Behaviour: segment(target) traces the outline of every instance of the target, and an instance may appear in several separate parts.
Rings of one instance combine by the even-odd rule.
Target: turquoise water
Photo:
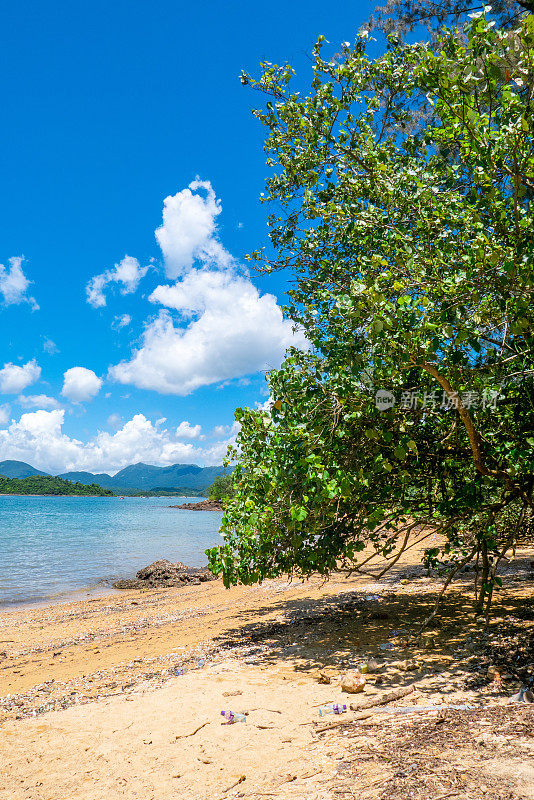
[[[134,577],[136,571],[160,557],[192,566],[206,565],[205,549],[221,541],[218,532],[221,514],[213,511],[185,511],[169,508],[170,504],[180,504],[189,498],[125,498],[43,497],[0,496],[0,608],[16,604],[58,599],[86,587],[105,586],[120,577]]]

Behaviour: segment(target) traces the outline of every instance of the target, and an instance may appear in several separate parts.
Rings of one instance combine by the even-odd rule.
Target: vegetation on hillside
[[[96,484],[87,485],[79,483],[75,483],[51,476],[32,476],[20,479],[10,479],[0,475],[0,494],[25,495],[68,495],[91,496],[113,496],[114,494],[111,490],[103,488]]]
[[[217,477],[208,490],[208,496],[211,501],[220,501],[227,498],[233,497],[234,491],[233,475],[231,474],[217,476]]]
[[[252,582],[286,573],[327,573],[337,568],[368,570],[378,560],[381,575],[407,546],[439,532],[443,545],[425,550],[425,564],[446,574],[445,587],[469,561],[475,563],[475,609],[489,611],[492,594],[500,584],[496,566],[534,526],[534,222],[531,203],[534,192],[534,16],[528,14],[504,29],[478,11],[462,30],[441,31],[437,41],[407,45],[391,34],[384,54],[376,59],[367,55],[368,32],[361,32],[355,45],[323,57],[323,36],[313,51],[313,77],[309,92],[298,91],[292,66],[264,64],[259,80],[243,74],[242,81],[266,95],[266,105],[254,113],[267,129],[266,153],[273,171],[264,199],[277,207],[269,221],[274,260],[257,251],[253,257],[265,272],[284,268],[295,276],[287,312],[307,334],[309,352],[295,350],[267,377],[273,403],[270,410],[237,409],[236,418],[242,426],[232,455],[240,460],[233,476],[235,491],[223,515],[224,544],[208,551],[210,568],[228,583]]]

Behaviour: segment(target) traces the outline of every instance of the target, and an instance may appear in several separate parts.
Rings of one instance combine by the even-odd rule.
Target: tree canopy
[[[266,104],[254,114],[267,127],[266,152],[273,171],[263,200],[277,205],[269,220],[274,259],[259,251],[251,255],[264,270],[287,269],[295,276],[287,312],[307,333],[309,351],[291,351],[283,364],[268,377],[272,401],[271,411],[237,409],[241,428],[233,455],[240,459],[234,473],[235,496],[227,503],[223,521],[224,544],[209,551],[210,567],[228,583],[249,583],[288,572],[306,576],[339,568],[362,569],[381,559],[378,574],[392,565],[405,547],[439,533],[441,543],[425,550],[425,564],[445,570],[450,581],[467,562],[475,559],[477,608],[489,607],[499,561],[533,525],[534,449],[534,280],[532,199],[534,187],[533,113],[534,65],[534,16],[523,17],[514,29],[500,28],[482,12],[470,19],[464,31],[444,30],[438,43],[405,44],[391,34],[385,54],[373,59],[367,55],[367,32],[335,55],[324,56],[325,43],[322,37],[313,51],[313,78],[308,92],[295,90],[292,66],[264,64],[258,81],[245,74],[241,80],[266,94]],[[422,102],[433,110],[425,127],[411,124]]]
[[[478,13],[484,8],[485,13],[501,27],[510,27],[516,24],[524,12],[534,12],[534,0],[496,0],[485,6],[470,0],[421,0],[417,3],[413,0],[387,0],[384,4],[377,7],[369,21],[372,28],[377,28],[388,34],[394,32],[402,36],[424,28],[431,39],[438,39],[444,26],[458,26],[465,22],[469,15]]]
[[[210,500],[216,501],[220,501],[228,497],[233,496],[234,492],[233,479],[232,474],[228,474],[224,475],[220,475],[216,477],[213,483],[208,490],[208,496]]]
[[[77,482],[73,482],[56,477],[47,475],[11,479],[0,475],[0,494],[29,495],[69,495],[92,496],[113,496],[114,492],[94,483],[88,485]]]

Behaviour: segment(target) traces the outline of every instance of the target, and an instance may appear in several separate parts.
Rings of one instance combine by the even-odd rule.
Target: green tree
[[[393,565],[404,549],[439,533],[439,542],[425,551],[425,564],[447,571],[444,589],[466,562],[476,559],[476,606],[489,609],[498,563],[532,525],[534,474],[534,365],[533,350],[534,232],[531,201],[534,185],[533,125],[534,16],[525,17],[515,31],[500,30],[479,13],[460,37],[455,30],[443,33],[438,48],[428,44],[404,45],[392,35],[382,58],[367,58],[365,34],[331,58],[322,58],[324,39],[315,47],[311,90],[306,94],[294,90],[292,67],[265,64],[258,82],[246,75],[241,79],[268,95],[266,106],[254,113],[269,129],[265,147],[273,172],[264,201],[276,202],[279,210],[268,219],[275,258],[252,254],[265,270],[290,269],[296,277],[287,313],[307,332],[309,352],[292,351],[280,369],[268,375],[273,405],[270,412],[239,408],[234,497],[228,502],[223,519],[224,545],[208,551],[211,570],[222,574],[226,583],[249,583],[284,573],[327,574],[335,568],[364,569],[380,558],[379,575]],[[412,126],[414,98],[424,97],[433,109],[432,120],[423,131]],[[378,389],[397,401],[387,409],[375,402]]]
[[[232,497],[234,493],[233,479],[232,474],[218,475],[208,490],[208,496],[210,500],[217,501],[221,501],[226,498]]]
[[[402,36],[424,28],[431,39],[440,38],[443,26],[457,26],[466,21],[470,14],[479,12],[483,6],[471,0],[422,0],[418,2],[411,0],[387,0],[384,4],[377,7],[369,22],[372,28],[379,28],[387,34],[394,32]],[[534,12],[534,0],[495,0],[486,7],[487,14],[502,27],[514,26],[524,12]]]

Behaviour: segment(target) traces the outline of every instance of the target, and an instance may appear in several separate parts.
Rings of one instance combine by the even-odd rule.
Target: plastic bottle
[[[323,716],[327,714],[340,714],[346,712],[347,708],[346,704],[330,703],[319,708],[319,715]]]
[[[227,710],[229,711],[221,711],[220,714],[227,720],[228,724],[231,724],[239,722],[246,722],[246,715],[241,713],[234,712]]]

